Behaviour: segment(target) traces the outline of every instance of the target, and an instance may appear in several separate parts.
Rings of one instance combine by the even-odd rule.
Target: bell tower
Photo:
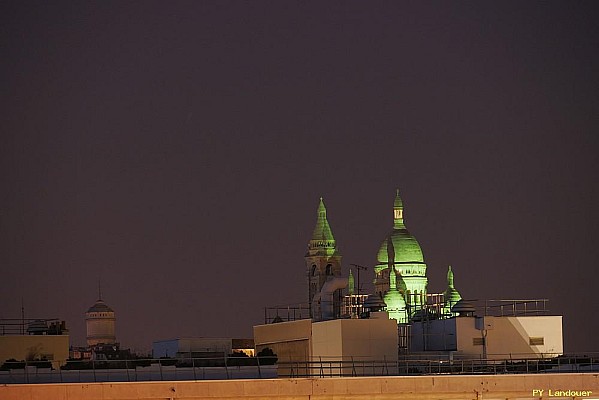
[[[308,282],[308,303],[311,305],[314,298],[321,290],[323,286],[329,277],[341,277],[341,255],[338,250],[337,246],[327,219],[326,207],[321,196],[317,212],[317,221],[305,256],[305,260]],[[336,292],[334,299],[340,299],[341,294]],[[312,306],[309,311],[312,313]]]

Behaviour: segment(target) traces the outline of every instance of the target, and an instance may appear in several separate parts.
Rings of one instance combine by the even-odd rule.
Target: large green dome
[[[424,257],[420,246],[416,239],[405,229],[394,229],[382,243],[378,252],[377,257],[378,264],[388,264],[390,261],[396,263],[424,263]]]
[[[404,212],[403,203],[398,190],[395,198],[393,210],[393,229],[382,242],[377,255],[377,265],[374,272],[378,272],[388,268],[389,264],[404,264],[421,265],[425,269],[415,269],[408,267],[407,270],[399,267],[398,272],[404,276],[414,275],[421,276],[425,276],[426,270],[426,266],[422,250],[416,238],[410,234],[404,223]]]
[[[393,229],[383,241],[377,254],[377,264],[374,268],[375,274],[374,284],[376,292],[383,296],[387,306],[387,310],[392,318],[397,319],[399,323],[407,322],[426,301],[427,288],[428,280],[426,276],[426,267],[422,250],[419,243],[406,228],[404,221],[404,213],[403,202],[397,190],[396,196],[393,208]]]

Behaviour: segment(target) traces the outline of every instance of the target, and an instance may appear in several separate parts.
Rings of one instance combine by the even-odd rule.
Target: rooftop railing
[[[547,306],[549,301],[548,299],[529,299],[509,300],[479,300],[475,302],[477,310],[481,310],[481,315],[488,316],[521,316],[544,315],[548,315],[549,311]]]
[[[309,303],[298,303],[296,304],[275,306],[265,307],[264,312],[264,323],[267,324],[279,322],[286,322],[304,319],[311,319]]]
[[[280,361],[273,365],[273,357],[242,357],[162,359],[108,360],[69,361],[60,368],[52,368],[48,361],[7,361],[0,368],[0,384],[111,382],[208,380],[278,378],[313,378],[375,376],[405,376],[447,374],[464,375],[493,374],[579,373],[599,373],[599,353],[592,353],[546,358],[531,357],[507,355],[502,359],[448,359],[447,355],[434,359],[404,358],[397,360],[350,357],[344,359],[322,358],[305,361]]]
[[[11,335],[31,335],[40,334],[59,335],[67,331],[65,323],[56,318],[34,319],[29,319],[22,318],[20,319],[0,319],[0,336]]]

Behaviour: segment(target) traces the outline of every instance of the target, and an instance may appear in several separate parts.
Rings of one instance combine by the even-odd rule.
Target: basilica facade
[[[383,301],[390,318],[396,319],[400,323],[407,323],[417,318],[423,317],[422,313],[436,311],[435,319],[452,316],[451,307],[461,299],[459,292],[455,289],[453,272],[449,266],[447,276],[447,289],[442,293],[430,295],[427,290],[428,281],[426,264],[423,252],[417,240],[406,228],[405,221],[404,204],[397,189],[392,210],[392,230],[383,240],[377,253],[374,268],[374,296],[378,296]],[[341,256],[328,221],[324,203],[321,197],[317,213],[317,222],[305,256],[306,268],[308,279],[308,300],[314,310],[314,303],[323,301],[322,290],[335,278],[338,282],[341,277]],[[333,300],[336,312],[341,301],[341,285],[334,285],[335,290]],[[353,275],[350,269],[348,278],[350,296],[353,295]],[[435,303],[435,307],[430,307],[432,298]],[[314,317],[315,311],[310,315]]]

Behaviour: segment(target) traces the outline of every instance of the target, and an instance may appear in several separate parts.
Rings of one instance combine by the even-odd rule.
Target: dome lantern
[[[399,193],[399,189],[396,189],[396,196],[395,198],[393,211],[394,215],[394,228],[397,229],[405,229],[403,211],[403,203]]]

